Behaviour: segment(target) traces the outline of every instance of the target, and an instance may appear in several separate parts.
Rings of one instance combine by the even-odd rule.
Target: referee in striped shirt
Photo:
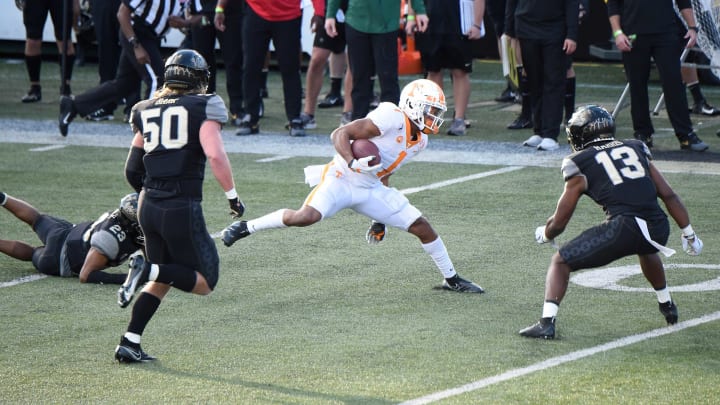
[[[171,27],[176,28],[189,27],[191,22],[183,17],[184,7],[180,0],[122,0],[117,13],[120,29],[120,40],[122,48],[118,69],[114,80],[105,82],[74,97],[62,96],[60,102],[59,129],[62,136],[66,136],[70,122],[78,115],[85,116],[112,102],[116,102],[130,95],[141,86],[141,81],[146,83],[144,98],[148,98],[154,91],[162,86],[163,60],[161,52],[161,41]]]

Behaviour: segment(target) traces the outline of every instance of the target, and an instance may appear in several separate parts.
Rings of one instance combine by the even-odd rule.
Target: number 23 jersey
[[[563,161],[561,169],[565,181],[575,176],[584,176],[586,181],[586,188],[585,193],[598,204],[602,206],[608,219],[623,214],[647,219],[658,219],[666,216],[657,202],[657,192],[654,183],[650,177],[649,161],[652,157],[650,151],[643,142],[636,140],[613,140],[603,143],[598,143],[587,147],[566,157]]]

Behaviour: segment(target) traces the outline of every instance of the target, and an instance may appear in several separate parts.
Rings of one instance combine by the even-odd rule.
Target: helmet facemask
[[[444,93],[440,87],[435,83],[426,79],[420,79],[412,82],[405,86],[400,97],[400,107],[419,130],[426,134],[437,134],[444,121],[443,116],[447,109]]]

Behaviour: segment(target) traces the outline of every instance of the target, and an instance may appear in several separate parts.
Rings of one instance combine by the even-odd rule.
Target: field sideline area
[[[118,365],[112,353],[129,320],[131,308],[120,309],[115,302],[116,285],[81,285],[77,279],[39,277],[31,264],[0,256],[0,302],[4,323],[0,331],[0,403],[68,403],[447,404],[493,403],[714,404],[720,396],[720,298],[720,213],[716,207],[720,138],[714,137],[720,118],[693,118],[711,150],[703,155],[678,152],[664,115],[654,119],[659,132],[657,162],[690,211],[693,226],[706,245],[701,256],[691,257],[681,251],[679,229],[672,222],[669,246],[679,252],[665,261],[670,289],[679,307],[680,323],[668,328],[634,257],[621,260],[600,271],[581,271],[573,278],[558,317],[558,337],[554,342],[520,338],[516,331],[536,321],[542,308],[545,272],[554,249],[534,242],[533,232],[552,212],[563,185],[558,165],[570,148],[563,142],[557,152],[540,153],[518,145],[529,133],[503,130],[516,108],[490,102],[503,83],[485,78],[499,66],[478,61],[477,92],[473,92],[470,135],[459,139],[442,135],[430,139],[430,148],[392,177],[392,182],[424,213],[443,238],[458,272],[483,286],[487,292],[477,297],[438,290],[442,277],[414,237],[391,228],[384,242],[372,247],[363,239],[370,220],[348,211],[312,227],[262,232],[227,248],[218,242],[222,271],[217,289],[207,298],[171,291],[144,334],[143,349],[160,359],[150,364]],[[56,99],[50,87],[40,106],[24,107],[13,96],[24,92],[20,67],[5,64],[0,70],[17,80],[8,82],[14,99],[0,103],[0,190],[33,203],[41,211],[76,222],[93,219],[114,207],[129,190],[122,171],[131,135],[125,123],[90,123],[78,118],[65,139],[57,135]],[[304,138],[289,138],[282,128],[279,78],[274,74],[261,135],[237,138],[231,126],[223,130],[240,196],[247,205],[246,218],[253,218],[283,207],[297,208],[310,190],[303,182],[303,167],[328,161],[332,153],[327,136],[340,112],[318,110],[326,123]],[[577,73],[604,79],[581,87],[579,103],[610,103],[622,87],[613,66],[580,66]],[[208,172],[203,206],[210,233],[216,233],[230,222],[223,193]],[[603,220],[601,209],[585,197],[558,243]],[[32,230],[0,208],[0,238],[38,242]],[[91,70],[78,78],[78,90],[92,82]],[[630,115],[624,111],[618,125],[626,132]]]

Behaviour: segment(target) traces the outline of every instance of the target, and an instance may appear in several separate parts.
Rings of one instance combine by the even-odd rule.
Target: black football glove
[[[386,228],[385,224],[373,221],[366,234],[366,239],[369,244],[377,244],[383,240],[385,236],[386,232]]]
[[[237,218],[241,217],[244,213],[245,209],[245,207],[242,201],[238,198],[234,198],[228,200],[230,206],[230,210],[231,210],[230,214],[233,218]]]

